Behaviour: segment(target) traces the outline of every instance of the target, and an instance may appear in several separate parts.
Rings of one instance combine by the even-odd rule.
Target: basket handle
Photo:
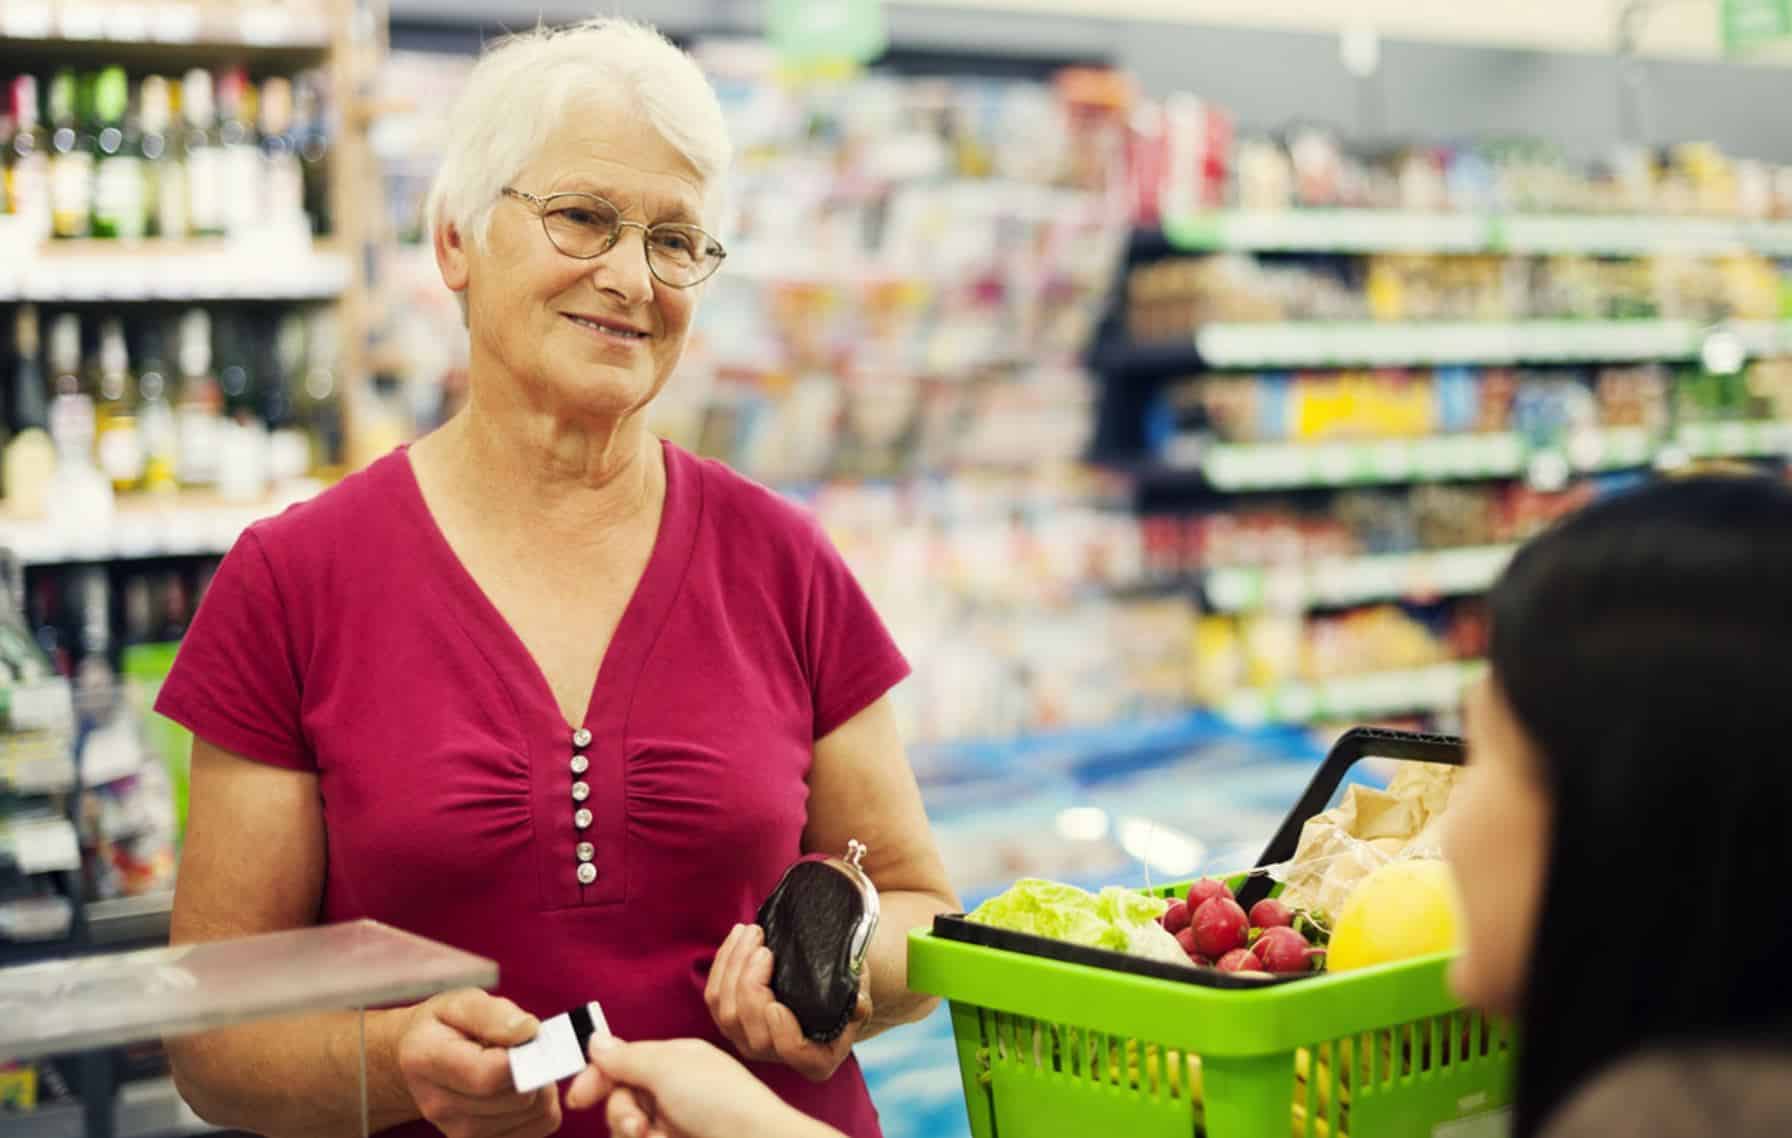
[[[1374,757],[1462,766],[1465,758],[1465,741],[1459,737],[1358,727],[1346,732],[1333,746],[1303,794],[1257,861],[1258,868],[1283,863],[1294,858],[1305,823],[1327,807],[1353,766],[1363,758]],[[1246,910],[1267,895],[1273,883],[1265,875],[1253,875],[1239,891],[1239,902]]]

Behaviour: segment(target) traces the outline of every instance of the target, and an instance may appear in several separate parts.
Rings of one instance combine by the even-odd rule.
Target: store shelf
[[[1713,329],[1689,320],[1588,320],[1441,323],[1305,322],[1209,324],[1197,330],[1194,338],[1199,358],[1211,368],[1378,366],[1423,366],[1447,364],[1594,363],[1691,360],[1697,358]],[[1725,326],[1753,356],[1792,352],[1792,322],[1744,322]]]
[[[248,526],[314,494],[316,487],[308,487],[262,503],[246,505],[223,503],[198,495],[183,496],[170,503],[131,503],[120,507],[109,526],[99,529],[83,529],[45,520],[0,520],[0,547],[9,550],[25,565],[37,565],[126,560],[173,556],[222,556]]]
[[[1398,484],[1527,476],[1548,485],[1573,473],[1643,468],[1677,450],[1686,458],[1785,456],[1792,453],[1792,422],[1732,422],[1683,426],[1671,440],[1658,440],[1643,428],[1610,428],[1578,432],[1559,445],[1539,446],[1514,433],[1489,433],[1374,442],[1229,444],[1206,445],[1193,437],[1171,442],[1164,467],[1144,475],[1145,481],[1186,483],[1193,477],[1222,492]]]
[[[167,941],[173,900],[172,892],[161,892],[141,896],[89,903],[85,911],[90,943],[98,946],[112,946]]]
[[[0,45],[11,51],[35,43],[58,46],[83,45],[106,48],[135,45],[230,47],[234,49],[323,50],[328,46],[328,29],[320,10],[305,11],[297,5],[262,3],[232,5],[211,3],[105,3],[39,0],[9,0],[0,6]]]
[[[1482,664],[1475,661],[1365,674],[1310,684],[1297,683],[1241,692],[1227,700],[1223,709],[1228,718],[1243,725],[1373,719],[1381,717],[1446,711],[1459,705],[1463,687],[1478,675]]]
[[[1274,211],[1219,211],[1169,219],[1163,233],[1171,249],[1181,251],[1360,253],[1391,252],[1448,253],[1577,253],[1589,255],[1718,254],[1751,251],[1773,256],[1792,254],[1792,221],[1749,221],[1737,219],[1629,215],[1475,214],[1390,210],[1317,209]]]
[[[1377,601],[1479,594],[1489,588],[1516,550],[1516,545],[1504,544],[1417,553],[1332,559],[1272,569],[1225,568],[1211,571],[1205,576],[1207,600],[1216,611],[1234,613],[1266,609],[1301,610],[1317,607],[1340,607]]]
[[[185,301],[251,299],[281,300],[326,299],[341,295],[351,279],[349,258],[327,245],[251,239],[162,243],[87,241],[55,242],[40,246],[11,251],[4,229],[0,229],[0,301]]]

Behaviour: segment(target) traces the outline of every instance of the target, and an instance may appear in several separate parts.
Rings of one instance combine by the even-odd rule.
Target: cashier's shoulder
[[[1544,1138],[1746,1138],[1781,1138],[1792,1133],[1792,1047],[1707,1047],[1655,1050],[1622,1060],[1596,1077],[1559,1111],[1544,1131]]]

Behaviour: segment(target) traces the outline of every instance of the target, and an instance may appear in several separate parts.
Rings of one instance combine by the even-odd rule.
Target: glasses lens
[[[661,279],[676,286],[686,286],[700,282],[715,272],[721,261],[719,245],[698,227],[664,223],[653,228],[648,239],[648,255],[653,269]]]
[[[549,238],[562,253],[575,258],[590,258],[600,255],[615,244],[618,231],[619,213],[613,205],[597,197],[582,195],[565,195],[552,198],[543,218]]]

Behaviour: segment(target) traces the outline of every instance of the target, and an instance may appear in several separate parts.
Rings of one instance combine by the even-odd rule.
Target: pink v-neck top
[[[802,847],[813,744],[875,701],[906,675],[908,666],[845,564],[809,515],[731,471],[665,444],[666,500],[655,548],[603,659],[583,722],[567,725],[535,660],[454,554],[430,514],[402,449],[309,502],[250,528],[223,563],[184,642],[156,708],[213,744],[250,759],[317,775],[328,838],[322,922],[370,917],[498,961],[501,993],[543,1018],[596,998],[621,1038],[699,1037],[722,1043],[702,999],[707,970],[733,924],[748,922]],[[858,1065],[848,1062],[829,1083],[814,1086],[780,1065],[754,1068],[786,1101],[858,1138],[880,1132]],[[560,1133],[578,1138],[604,1134],[600,1111],[570,1115]]]

